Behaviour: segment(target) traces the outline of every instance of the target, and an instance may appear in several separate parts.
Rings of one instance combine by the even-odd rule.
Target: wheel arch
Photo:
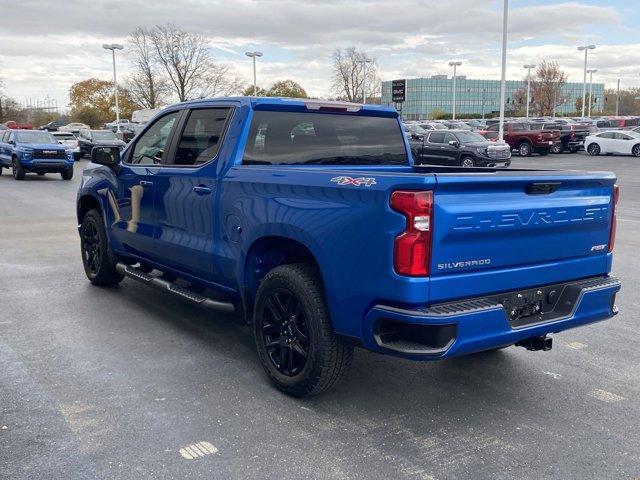
[[[83,194],[85,195],[80,196],[77,202],[77,216],[78,224],[81,224],[84,217],[90,210],[94,209],[98,209],[102,215],[104,215],[100,201],[92,195],[88,194]]]
[[[528,143],[531,147],[533,144],[533,143],[530,138],[526,137],[520,137],[517,142],[517,144],[518,146],[522,144],[523,143]]]
[[[296,263],[309,263],[317,270],[324,287],[324,281],[319,263],[309,247],[298,240],[289,237],[277,235],[268,235],[255,239],[247,251],[242,271],[242,294],[245,320],[249,321],[252,317],[255,296],[261,281],[268,272],[281,265]]]

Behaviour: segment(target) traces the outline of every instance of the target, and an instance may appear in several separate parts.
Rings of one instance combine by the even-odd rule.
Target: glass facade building
[[[444,75],[435,75],[428,78],[406,79],[405,100],[402,104],[396,104],[392,102],[391,89],[391,81],[382,81],[382,105],[394,105],[402,114],[403,119],[408,120],[428,119],[432,111],[439,110],[450,114],[452,110],[453,79]],[[456,117],[462,118],[467,114],[480,115],[484,112],[487,117],[496,115],[499,111],[500,89],[500,80],[469,79],[459,75],[456,79]],[[562,95],[567,101],[556,108],[556,113],[560,115],[574,113],[576,100],[582,97],[583,84],[573,82],[565,84],[562,90]],[[516,110],[514,96],[518,90],[526,90],[526,82],[509,80],[506,84],[506,112],[512,112]],[[592,94],[595,99],[591,112],[603,111],[604,99],[604,83],[592,83]]]

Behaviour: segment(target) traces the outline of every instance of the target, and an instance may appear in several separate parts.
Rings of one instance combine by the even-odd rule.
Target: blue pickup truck
[[[396,110],[389,107],[306,100],[243,97],[187,102],[162,110],[121,153],[117,147],[94,147],[77,196],[77,214],[83,264],[87,277],[96,286],[114,286],[127,277],[219,312],[235,313],[235,317],[252,323],[258,355],[269,378],[281,390],[295,396],[315,395],[331,387],[343,376],[351,362],[354,346],[415,360],[435,360],[517,345],[533,350],[549,350],[553,333],[609,318],[616,314],[615,297],[621,282],[610,274],[615,233],[616,179],[612,173],[490,169],[414,165]]]
[[[26,174],[32,172],[42,176],[48,173],[60,173],[63,180],[71,180],[73,176],[74,155],[72,150],[58,142],[52,134],[46,131],[34,130],[5,130],[0,132],[0,175],[4,168],[11,169],[14,179],[23,180]]]

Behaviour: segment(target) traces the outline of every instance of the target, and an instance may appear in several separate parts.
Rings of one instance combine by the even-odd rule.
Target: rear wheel
[[[632,150],[632,154],[637,157],[640,157],[640,144],[638,144],[634,146]]]
[[[587,148],[587,152],[592,156],[596,156],[600,154],[601,150],[598,144],[594,143],[591,143]]]
[[[475,166],[475,163],[473,158],[469,156],[466,156],[461,159],[461,166],[466,168],[470,168]]]
[[[531,154],[531,145],[527,142],[523,142],[519,144],[518,149],[519,155],[525,157],[529,157]]]
[[[287,394],[300,397],[316,395],[334,386],[345,374],[352,361],[353,347],[345,343],[335,335],[331,325],[322,281],[314,268],[307,264],[292,264],[277,267],[266,275],[257,291],[254,313],[254,333],[256,345],[262,366],[275,386]]]
[[[14,158],[12,162],[12,170],[13,176],[15,180],[23,180],[25,176],[26,172],[25,170],[20,163],[17,158]]]
[[[555,145],[551,147],[551,153],[556,154],[562,153],[564,149],[562,145]]]
[[[116,271],[115,267],[110,260],[109,247],[102,217],[98,210],[92,209],[83,218],[80,230],[82,259],[85,272],[91,283],[98,286],[113,286],[118,284],[124,277]]]

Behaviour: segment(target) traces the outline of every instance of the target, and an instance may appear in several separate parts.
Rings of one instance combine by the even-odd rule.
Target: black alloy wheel
[[[262,318],[261,329],[265,348],[269,358],[275,368],[284,375],[293,377],[302,371],[308,359],[310,346],[308,329],[304,312],[301,303],[292,292],[283,288],[273,291],[266,301],[267,310]]]
[[[100,251],[101,245],[97,227],[94,222],[90,221],[84,223],[82,230],[81,244],[82,246],[82,255],[86,268],[90,274],[96,276],[100,270],[102,256]]]

